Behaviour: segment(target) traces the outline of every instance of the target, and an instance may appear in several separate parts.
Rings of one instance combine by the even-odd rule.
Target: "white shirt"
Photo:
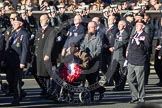
[[[120,31],[120,36],[122,34],[124,30],[120,30],[119,33]]]

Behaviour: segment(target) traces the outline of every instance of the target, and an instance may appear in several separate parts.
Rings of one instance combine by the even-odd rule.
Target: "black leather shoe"
[[[11,104],[11,105],[16,106],[20,104],[19,101],[20,103],[19,99],[14,99]]]
[[[113,91],[124,91],[124,88],[113,88]]]
[[[46,95],[47,94],[46,90],[42,90],[40,94],[41,95]]]
[[[9,92],[4,95],[6,96],[13,96],[15,94],[13,92]]]
[[[103,87],[99,93],[99,101],[101,101],[104,96],[104,92],[107,90],[104,88]]]
[[[101,94],[99,94],[99,101],[101,101],[103,99],[104,95],[103,93]]]
[[[162,82],[157,83],[156,85],[161,87],[162,86]]]
[[[138,103],[138,99],[134,100],[129,101],[130,104],[137,103]]]
[[[114,83],[109,83],[107,82],[103,85],[106,86],[114,86]]]

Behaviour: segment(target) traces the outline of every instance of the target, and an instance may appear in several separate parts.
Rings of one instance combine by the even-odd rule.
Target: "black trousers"
[[[34,77],[36,81],[40,87],[43,91],[47,91],[47,86],[46,83],[47,85],[45,78],[43,77],[38,76],[37,73],[37,69],[36,60],[36,56],[33,56],[32,59],[32,66],[31,73]],[[47,79],[49,79],[48,77]]]
[[[162,60],[159,60],[158,57],[159,51],[156,51],[155,54],[154,67],[156,72],[158,76],[160,81],[158,82],[162,82],[162,71],[161,73],[162,67]]]
[[[148,82],[150,71],[150,55],[149,53],[146,57],[146,60],[144,68],[145,72],[145,76],[144,83],[147,84],[148,84]]]
[[[18,99],[21,98],[22,89],[21,88],[21,84],[23,72],[23,70],[19,68],[9,68],[8,66],[6,76],[9,86],[9,90],[13,91],[14,93],[14,99]]]
[[[86,75],[86,78],[89,84],[89,86],[91,93],[91,100],[94,100],[94,97],[95,91],[98,91],[99,93],[103,91],[104,89],[104,87],[99,85],[98,80],[99,82],[99,71],[92,73]]]
[[[111,59],[111,55],[101,54],[100,61],[100,67],[101,71],[105,74],[108,70],[109,65],[110,67]]]

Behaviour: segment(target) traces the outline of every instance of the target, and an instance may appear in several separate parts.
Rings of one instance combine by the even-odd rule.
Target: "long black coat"
[[[50,32],[54,29],[53,28],[48,26],[45,30],[44,33],[44,39],[43,36],[41,29],[40,28],[37,34],[36,33],[35,42],[35,53],[36,57],[37,71],[37,75],[40,76],[47,77],[49,76],[48,69],[49,68],[51,67],[46,67],[45,63],[49,63],[48,62],[44,62],[44,57],[45,55],[52,56],[46,51],[50,48],[48,47],[47,46],[48,41],[47,41],[50,35],[49,36]]]

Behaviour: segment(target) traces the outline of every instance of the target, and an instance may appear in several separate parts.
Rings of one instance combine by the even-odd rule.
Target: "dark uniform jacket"
[[[128,36],[130,36],[133,29],[133,22],[129,23],[131,22],[126,21],[126,28],[125,29],[128,34]]]
[[[4,61],[5,49],[5,42],[6,44],[5,39],[5,37],[1,32],[0,37],[0,64],[1,62],[2,61]],[[2,65],[0,65],[0,66],[1,66]]]
[[[156,41],[156,46],[161,45],[162,45],[162,27],[161,25],[158,31],[158,37]],[[156,57],[158,55],[162,56],[161,55],[160,53],[162,52],[160,52],[161,50],[160,48],[160,51],[158,50],[157,49],[155,53]]]
[[[162,56],[162,47],[159,52],[159,56]]]
[[[30,33],[35,35],[36,32],[38,28],[36,20],[34,16],[32,15],[30,16],[28,16],[27,21],[27,22],[29,25],[29,29],[30,31],[29,30]]]
[[[85,32],[85,27],[83,25],[79,24],[76,29],[76,26],[74,25],[71,27],[70,28],[67,34],[68,37],[65,43],[64,48],[68,48],[69,47],[71,42],[72,42],[76,43],[80,41],[84,38],[85,34],[86,30]]]
[[[70,18],[69,15],[68,15],[65,13],[61,14],[60,12],[57,16],[58,24],[61,24],[68,20]]]
[[[128,58],[128,63],[132,64],[133,65],[142,66],[145,64],[146,56],[147,52],[148,54],[149,45],[150,47],[150,42],[149,37],[147,33],[143,31],[138,37],[138,39],[140,42],[140,43],[138,46],[134,39],[134,35],[135,36],[134,34],[130,39],[128,49],[128,55],[127,60]]]
[[[29,35],[25,30],[21,29],[20,31],[16,32],[16,31],[12,33],[10,38],[9,39],[7,43],[6,50],[6,62],[8,67],[16,68],[20,66],[20,64],[26,64],[27,60],[28,49],[29,43]]]

